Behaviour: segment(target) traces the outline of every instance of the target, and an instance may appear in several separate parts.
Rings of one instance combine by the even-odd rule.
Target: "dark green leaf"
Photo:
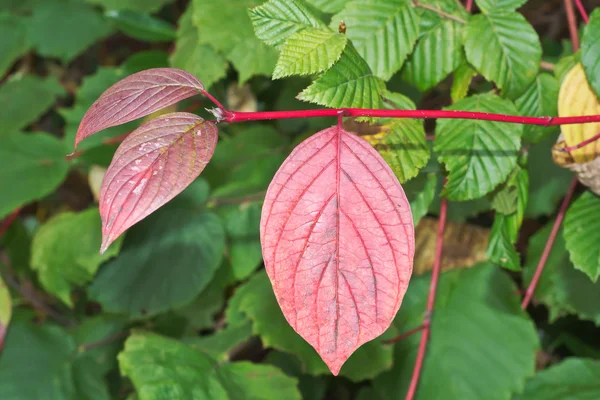
[[[427,176],[425,185],[422,191],[418,192],[414,199],[410,202],[411,210],[413,218],[413,224],[416,226],[421,219],[427,214],[435,196],[437,183],[437,175],[434,173],[429,173],[425,176]]]
[[[200,336],[184,339],[185,343],[205,353],[218,361],[225,361],[229,359],[229,352],[238,346],[248,341],[252,335],[252,324],[248,320],[246,323],[238,325],[228,326],[218,331],[211,335],[204,336]]]
[[[4,165],[0,169],[0,220],[17,208],[52,193],[65,178],[68,171],[68,165],[65,159],[66,149],[60,141],[48,134],[38,133],[29,134],[17,133],[0,138],[0,159]]]
[[[169,65],[168,59],[169,55],[165,52],[157,50],[148,50],[146,51],[141,51],[133,54],[122,64],[122,68],[126,69],[128,74],[136,73],[146,69],[168,67]]]
[[[520,115],[537,117],[548,116],[552,117],[557,115],[558,94],[560,86],[557,80],[549,74],[543,73],[537,76],[536,79],[520,97],[515,100],[515,104],[518,110]],[[557,130],[555,127],[547,127],[531,125],[524,126],[524,139],[535,144],[543,139],[543,138]]]
[[[476,0],[478,7],[485,13],[489,13],[499,11],[513,11],[520,7],[528,1],[526,0]]]
[[[2,13],[0,16],[0,77],[4,75],[6,72],[16,60],[29,50],[30,45],[27,36],[27,29],[26,20],[25,20],[14,15]]]
[[[581,62],[583,65],[587,79],[591,87],[600,98],[600,12],[600,8],[595,8],[590,16],[589,22],[585,28],[581,43]]]
[[[451,200],[466,200],[475,199],[489,193],[505,180],[516,165],[523,127],[518,125],[477,120],[449,119],[437,121],[434,150],[438,155],[438,161],[444,164],[449,173],[444,193]],[[509,101],[491,94],[484,94],[467,98],[456,103],[447,109],[485,112],[505,114],[517,114],[515,106]]]
[[[596,282],[600,274],[600,229],[600,198],[591,192],[587,191],[569,207],[565,217],[564,226],[564,235],[566,243],[566,247],[570,254],[570,258],[575,268],[587,274],[593,282]]]
[[[93,4],[102,5],[105,9],[110,10],[132,10],[144,12],[155,12],[157,11],[166,4],[173,2],[175,0],[85,0],[89,3]]]
[[[160,19],[151,16],[145,13],[128,10],[111,10],[106,12],[106,17],[114,23],[118,29],[126,35],[139,40],[149,42],[169,42],[175,39],[176,35],[175,27]]]

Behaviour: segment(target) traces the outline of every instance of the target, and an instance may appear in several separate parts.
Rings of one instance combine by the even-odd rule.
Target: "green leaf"
[[[2,350],[6,333],[11,319],[12,313],[12,298],[9,290],[1,276],[0,277],[0,351]]]
[[[177,38],[174,52],[170,55],[170,63],[172,67],[182,69],[200,78],[207,89],[211,87],[214,83],[225,77],[227,73],[228,64],[224,57],[211,46],[207,44],[199,44],[198,35],[198,30],[193,24],[193,3],[190,4],[180,19],[177,34]]]
[[[48,134],[38,133],[30,134],[17,133],[0,138],[0,159],[3,163],[0,174],[0,220],[14,210],[32,201],[37,200],[53,192],[60,183],[67,177],[68,165],[64,158],[67,151],[60,141]]]
[[[120,249],[122,240],[109,247],[108,251],[101,256],[98,251],[101,241],[101,219],[96,207],[80,213],[65,212],[52,218],[39,229],[33,239],[32,249],[31,268],[37,271],[40,282],[45,289],[59,298],[68,306],[73,307],[71,292],[73,287],[80,286],[88,282],[93,278],[101,263],[117,255]]]
[[[11,325],[0,361],[0,397],[4,400],[18,400],[61,399],[72,400],[86,399],[93,400],[109,400],[110,397],[100,369],[91,361],[82,357],[76,357],[76,348],[75,341],[64,329],[49,323],[39,326],[24,321],[24,318],[16,318]]]
[[[489,193],[505,180],[516,165],[523,129],[521,125],[476,120],[446,119],[437,122],[434,146],[434,150],[438,155],[438,161],[444,164],[449,173],[444,193],[448,199],[461,201],[475,199]],[[508,114],[517,114],[515,106],[509,101],[492,94],[484,94],[469,97],[454,104],[446,109]]]
[[[48,78],[43,80],[35,76],[23,76],[10,79],[0,87],[0,137],[13,133],[24,128],[36,120],[54,104],[56,97],[64,94],[64,91],[55,78]]]
[[[476,0],[476,3],[483,13],[490,13],[498,11],[514,11],[521,6],[527,2],[527,0]]]
[[[559,83],[551,74],[543,73],[537,76],[535,80],[520,97],[515,100],[515,104],[520,115],[537,117],[558,115],[557,107],[558,101]],[[554,127],[547,127],[531,125],[525,125],[523,136],[529,142],[536,143],[540,141],[545,137],[550,134],[558,130]]]
[[[481,14],[473,16],[466,26],[463,37],[467,60],[487,79],[495,82],[505,96],[514,99],[521,95],[536,77],[541,59],[542,50],[538,36],[533,28],[522,15],[515,12],[496,12],[488,14]]]
[[[103,315],[96,315],[98,316],[84,318],[71,332],[78,349],[78,358],[84,359],[86,363],[93,364],[97,367],[93,369],[102,375],[106,374],[117,367],[117,356],[127,335],[126,326],[126,321],[121,318]],[[90,346],[90,344],[95,344],[100,341],[103,342],[101,346]],[[118,339],[122,337],[122,341]]]
[[[559,363],[539,372],[532,378],[528,380],[523,393],[516,395],[513,400],[556,400],[560,399],[579,400],[588,400],[600,398],[600,364],[596,360],[577,358],[569,358]]]
[[[458,102],[466,97],[473,78],[477,75],[477,71],[466,62],[458,67],[454,73],[453,82],[451,89],[451,97],[453,102]]]
[[[594,283],[600,275],[600,244],[600,230],[596,228],[600,225],[600,198],[591,192],[587,191],[569,207],[565,217],[564,226],[564,235],[567,249],[575,268],[587,274]]]
[[[297,381],[284,375],[281,371],[271,366],[259,365],[248,362],[238,362],[219,365],[208,356],[180,342],[153,334],[134,333],[126,342],[124,351],[119,354],[119,363],[122,374],[129,377],[132,381],[140,400],[171,399],[229,399],[233,400],[268,399],[301,399],[296,387]]]
[[[384,92],[385,88],[384,82],[379,78],[373,75],[368,65],[349,42],[348,44],[342,55],[336,64],[322,75],[298,95],[298,99],[333,108],[349,107],[354,108],[379,108],[381,103],[381,96]]]
[[[143,12],[150,12],[148,13],[159,11],[165,4],[172,3],[174,0],[85,0],[91,4],[102,5],[105,9],[110,10],[131,10]]]
[[[252,203],[243,203],[236,207],[233,207],[225,216],[224,220],[225,224],[225,228],[230,238],[230,245],[229,250],[234,278],[239,281],[245,279],[251,275],[262,262],[262,253],[259,230],[262,206],[262,202],[256,202]]]
[[[402,183],[416,176],[421,169],[428,164],[430,156],[430,148],[425,138],[425,131],[423,121],[412,119],[396,119],[382,127],[382,132],[364,137],[381,155],[390,167],[400,182]]]
[[[127,75],[139,72],[146,69],[155,68],[162,68],[169,67],[169,63],[168,60],[169,54],[163,51],[157,50],[147,50],[145,51],[140,51],[133,54],[125,60],[121,67],[127,71]]]
[[[485,264],[466,269],[458,269],[446,272],[440,277],[434,313],[431,322],[431,335],[421,374],[421,383],[414,399],[475,400],[494,400],[507,399],[522,388],[526,377],[533,375],[535,364],[535,354],[538,347],[538,336],[534,325],[525,312],[521,310],[519,297],[514,295],[516,288],[509,276],[491,265]],[[373,386],[381,398],[390,399],[406,393],[412,374],[420,335],[413,335],[395,344],[394,368],[374,379]],[[430,281],[430,274],[413,278],[394,324],[403,331],[421,325],[426,304]]]
[[[56,57],[67,63],[71,61],[88,47],[98,40],[110,34],[111,28],[102,15],[89,6],[73,0],[63,1],[50,0],[39,3],[34,9],[29,24],[30,28],[29,37],[34,48],[43,56]]]
[[[406,96],[402,94],[393,92],[386,90],[383,95],[384,100],[383,104],[384,108],[392,110],[396,109],[403,110],[416,110],[416,105],[412,100]]]
[[[413,218],[413,224],[416,226],[421,219],[427,214],[435,196],[437,184],[437,175],[434,173],[428,173],[426,182],[424,187],[415,197],[410,203],[411,210]]]
[[[176,35],[176,31],[172,25],[162,20],[144,13],[130,10],[111,10],[106,12],[106,17],[115,24],[118,29],[126,35],[135,39],[148,42],[169,42],[175,39]]]
[[[588,24],[585,27],[581,43],[581,60],[590,86],[600,98],[600,57],[598,56],[600,53],[600,9],[596,8],[590,15]]]
[[[25,20],[14,15],[6,13],[0,13],[0,76],[3,76],[15,61],[28,51],[30,46],[27,36],[27,26]]]
[[[277,79],[293,75],[309,75],[324,71],[330,68],[340,57],[347,43],[347,38],[344,34],[335,33],[326,29],[307,28],[288,37],[281,48],[281,52],[273,74],[273,79]]]
[[[264,359],[264,363],[270,364],[280,369],[289,376],[298,378],[299,382],[298,385],[303,399],[325,399],[329,381],[319,376],[306,375],[302,373],[302,367],[297,357],[287,353],[271,350]]]
[[[576,65],[580,62],[580,51],[576,52],[563,57],[555,64],[554,73],[555,76],[561,84],[566,74]]]
[[[551,152],[552,147],[555,143],[556,139],[552,136],[548,136],[539,143],[530,147],[528,151],[529,156],[528,169],[530,180],[530,193],[525,215],[529,217],[537,217],[543,215],[549,215],[555,212],[557,205],[560,200],[566,193],[573,177],[573,173],[568,169],[559,167],[552,161]]]
[[[402,71],[402,77],[421,91],[425,91],[434,87],[459,66],[464,57],[462,51],[462,36],[463,24],[443,17],[431,10],[424,9],[421,15],[420,26],[420,36],[412,54],[408,59]],[[421,2],[425,5],[428,5],[464,20],[468,19],[468,15],[462,6],[451,0],[430,0]]]
[[[253,333],[259,335],[265,347],[269,347],[296,355],[301,362],[303,371],[310,374],[324,374],[329,371],[314,349],[295,332],[287,322],[280,309],[265,271],[263,270],[255,275],[246,283],[239,287],[230,301],[226,316],[228,322],[233,326],[242,324],[248,318],[253,321]],[[383,337],[365,344],[354,353],[342,368],[340,375],[344,376],[353,381],[359,381],[372,378],[381,372],[391,368],[392,362],[392,347],[382,346],[379,340],[395,336],[395,329],[389,329]]]
[[[505,222],[506,216],[497,213],[491,230],[489,242],[486,255],[491,261],[498,265],[510,270],[517,271],[521,270],[520,263],[520,258],[511,239],[508,226]]]
[[[354,45],[359,54],[365,59],[375,75],[385,80],[389,80],[402,66],[408,55],[412,52],[419,33],[419,17],[414,8],[411,0],[355,0],[348,3],[342,11],[332,17],[331,29],[337,30],[339,21],[343,20],[348,27],[347,35]]]
[[[544,271],[540,278],[534,294],[535,301],[545,304],[549,311],[549,320],[553,322],[566,315],[575,314],[581,319],[588,320],[600,326],[600,282],[593,283],[586,274],[574,268],[569,259],[569,255],[565,247],[565,241],[562,228],[556,237],[545,266]],[[552,223],[549,223],[529,239],[527,255],[523,276],[523,287],[528,286],[539,262],[552,229]]]
[[[89,290],[90,296],[101,304],[107,312],[129,313],[132,317],[140,317],[152,315],[188,304],[209,284],[221,262],[225,244],[223,229],[218,216],[204,210],[203,204],[208,194],[208,189],[205,182],[198,180],[176,199],[131,229],[125,239],[120,256],[106,263],[97,275]]]
[[[307,0],[307,3],[315,7],[321,11],[327,13],[336,13],[341,11],[350,0]]]
[[[247,9],[258,5],[261,0],[242,0],[224,7],[222,3],[211,0],[193,0],[193,20],[198,32],[199,45],[208,45],[220,52],[231,62],[239,73],[239,82],[243,83],[255,75],[271,75],[277,59],[277,50],[266,45],[255,36],[251,21]],[[198,74],[201,79],[202,74]]]
[[[185,343],[205,353],[218,361],[227,361],[229,358],[229,352],[238,346],[248,341],[252,335],[252,325],[250,321],[246,321],[246,323],[232,326],[228,326],[218,331],[211,335],[203,336],[196,336],[184,339]]]
[[[314,17],[305,5],[301,1],[293,0],[271,0],[248,11],[257,37],[269,45],[278,46],[295,33],[310,27],[325,29],[323,22]]]

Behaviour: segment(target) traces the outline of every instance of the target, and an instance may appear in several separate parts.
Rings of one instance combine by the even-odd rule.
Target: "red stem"
[[[473,11],[472,10],[473,4],[473,0],[467,0],[466,3],[465,9],[469,12]]]
[[[577,177],[574,177],[567,193],[562,203],[551,232],[533,277],[525,293],[525,296],[521,305],[522,309],[526,309],[531,300],[548,258],[559,230],[578,183]]]
[[[421,324],[421,325],[402,334],[393,338],[386,340],[381,343],[385,344],[393,344],[402,340],[424,329],[425,328],[425,324]]]
[[[595,135],[575,145],[563,148],[561,148],[555,149],[558,151],[567,152],[571,153],[570,152],[581,148],[600,139],[600,132]]]
[[[2,223],[0,226],[0,240],[12,224],[20,212],[22,208],[18,208],[12,212]]]
[[[423,333],[422,333],[417,356],[409,388],[406,396],[406,400],[412,400],[416,392],[425,355],[431,328],[431,318],[433,314],[438,282],[441,269],[441,265],[443,248],[443,237],[446,223],[448,200],[442,197],[441,201],[439,221],[436,243],[435,257],[427,302],[426,312],[423,324]]]
[[[202,93],[204,95],[212,102],[221,110],[226,114],[226,115],[230,113],[218,100],[209,93],[207,91],[203,90]]]
[[[600,122],[600,115],[593,115],[569,117],[529,117],[490,113],[454,110],[387,110],[371,109],[343,108],[341,109],[327,109],[280,111],[242,112],[228,111],[224,117],[225,122],[233,123],[247,121],[281,119],[323,117],[337,117],[341,114],[350,117],[408,118],[425,119],[438,118],[480,120],[521,124],[547,126]]]
[[[581,4],[581,0],[574,0],[580,14],[583,20],[586,24],[589,22],[589,17],[582,3]]]
[[[572,43],[573,51],[576,52],[579,48],[579,40],[577,28],[577,22],[572,0],[564,0],[567,17],[568,25],[570,33]]]

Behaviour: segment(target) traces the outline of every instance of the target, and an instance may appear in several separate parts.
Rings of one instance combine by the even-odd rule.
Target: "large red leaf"
[[[184,99],[196,95],[204,90],[203,84],[194,76],[182,70],[171,68],[155,68],[136,73],[118,82],[105,91],[92,105],[84,116],[77,131],[75,142],[75,147],[85,138],[106,128],[122,124],[150,114]]]
[[[411,276],[414,252],[414,231],[409,203],[399,182],[383,159],[366,141],[338,127],[332,127],[316,134],[299,145],[282,165],[270,185],[266,195],[261,222],[261,239],[265,264],[281,309],[290,325],[317,350],[335,376],[347,358],[362,344],[380,335],[388,328],[399,308]]]
[[[124,231],[147,216],[177,195],[198,177],[212,156],[218,139],[217,127],[213,122],[204,120],[196,115],[188,113],[172,113],[158,117],[139,127],[126,138],[117,150],[103,180],[99,199],[103,230],[102,253]]]

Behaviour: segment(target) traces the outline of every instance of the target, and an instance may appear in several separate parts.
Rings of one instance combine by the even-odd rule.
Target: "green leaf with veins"
[[[600,274],[600,243],[600,212],[600,197],[587,190],[581,197],[571,204],[565,216],[564,227],[564,235],[568,252],[575,268],[587,274],[593,282],[596,282]]]

